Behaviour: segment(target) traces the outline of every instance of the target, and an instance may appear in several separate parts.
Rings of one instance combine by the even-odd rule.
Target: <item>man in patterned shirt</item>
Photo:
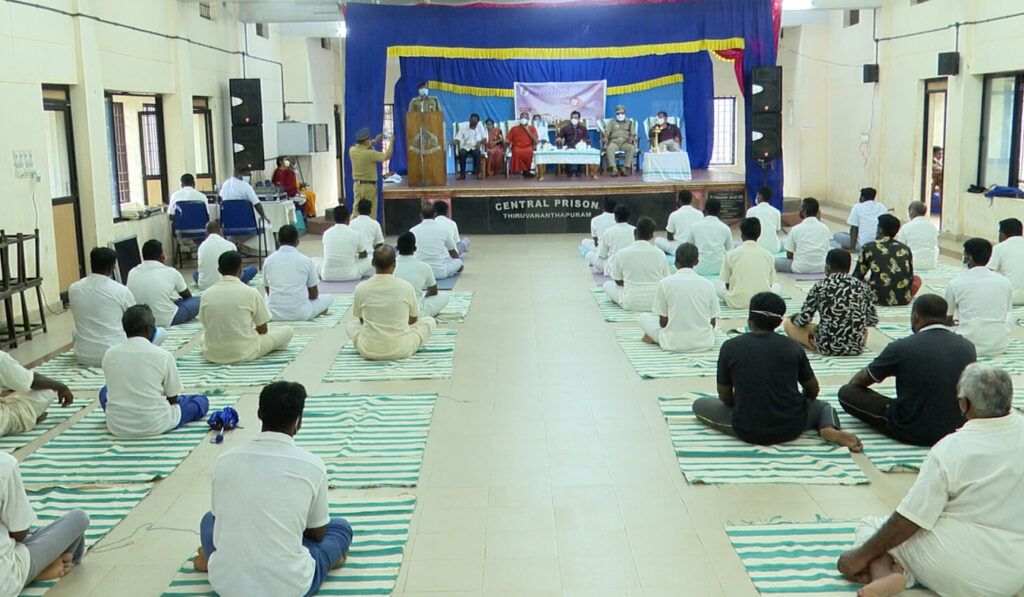
[[[909,305],[921,284],[921,279],[914,275],[912,253],[909,247],[895,240],[900,228],[899,219],[889,213],[878,216],[878,227],[876,241],[864,243],[854,276],[868,282],[874,293],[874,302],[879,305],[894,306]]]
[[[828,356],[849,356],[862,354],[866,346],[867,327],[876,325],[878,321],[872,290],[862,281],[848,274],[852,259],[846,250],[832,248],[826,256],[827,278],[814,284],[808,295],[800,312],[791,318],[784,319],[783,326],[787,335],[806,347]],[[816,312],[819,316],[819,324],[811,323]]]

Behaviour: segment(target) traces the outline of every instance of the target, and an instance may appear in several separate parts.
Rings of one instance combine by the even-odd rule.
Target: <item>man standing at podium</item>
[[[437,98],[429,96],[428,84],[425,80],[418,85],[418,95],[410,101],[408,111],[413,112],[422,112],[441,111],[441,107]]]
[[[372,207],[370,217],[377,220],[377,205],[378,201],[377,184],[379,176],[377,164],[391,158],[394,144],[390,144],[386,152],[375,150],[373,146],[384,137],[380,134],[371,141],[369,128],[363,127],[356,131],[356,137],[357,143],[349,148],[349,156],[353,175],[354,205],[364,199],[369,200]]]

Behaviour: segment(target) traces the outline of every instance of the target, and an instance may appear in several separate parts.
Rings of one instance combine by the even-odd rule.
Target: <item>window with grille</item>
[[[390,137],[394,132],[394,125],[393,114],[394,108],[393,104],[384,104],[384,117],[382,125],[382,132],[390,136],[382,140],[381,151],[386,152],[393,142],[393,137]],[[389,172],[390,159],[382,163],[382,172]]]
[[[124,107],[123,103],[113,102],[111,107],[112,111],[113,146],[114,152],[116,176],[116,191],[119,203],[123,204],[131,201],[128,174]]]
[[[155,105],[146,105],[144,111],[139,113],[140,132],[143,160],[143,176],[148,177],[159,177],[161,173],[158,124],[158,118]]]
[[[860,20],[860,13],[859,9],[853,9],[845,11],[844,16],[844,26],[847,27],[853,26],[859,24]]]
[[[986,76],[983,89],[982,110],[982,130],[978,174],[978,185],[985,186],[993,184],[1016,186],[1024,190],[1024,73]]]
[[[200,1],[198,4],[200,17],[210,20],[212,20],[212,10],[210,2],[206,2]]]
[[[255,25],[256,35],[260,37],[269,39],[270,35],[269,25],[265,23],[258,23]]]
[[[714,166],[730,166],[736,164],[735,147],[736,123],[735,97],[714,97],[713,110],[714,115],[713,138],[714,142],[710,164]]]

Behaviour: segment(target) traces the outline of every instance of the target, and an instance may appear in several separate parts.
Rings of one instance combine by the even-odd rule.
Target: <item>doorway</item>
[[[85,265],[80,202],[78,193],[69,92],[67,86],[42,86],[48,170],[53,218],[53,234],[58,270],[59,292],[65,292],[72,283],[85,276]]]
[[[930,217],[941,231],[943,192],[945,134],[946,130],[947,90],[946,78],[929,80],[925,82],[923,140],[922,151],[922,183],[921,200],[928,206]]]

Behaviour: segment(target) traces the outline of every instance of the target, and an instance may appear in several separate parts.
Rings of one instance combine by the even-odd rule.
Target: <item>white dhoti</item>
[[[669,240],[664,237],[655,237],[654,241],[654,245],[669,255],[674,255],[677,248],[681,243],[677,240]]]
[[[450,293],[440,293],[435,295],[424,297],[421,301],[421,315],[427,317],[436,317],[448,304],[451,297]]]
[[[34,428],[39,417],[43,415],[56,397],[56,392],[52,390],[31,390],[24,393],[17,393],[6,396],[0,397],[0,437],[13,434],[26,432]]]
[[[454,276],[463,266],[463,260],[456,258],[449,258],[442,262],[434,262],[428,263],[433,271],[436,281]]]
[[[640,313],[638,320],[639,324],[644,334],[659,344],[661,334],[660,317],[652,313]]]

